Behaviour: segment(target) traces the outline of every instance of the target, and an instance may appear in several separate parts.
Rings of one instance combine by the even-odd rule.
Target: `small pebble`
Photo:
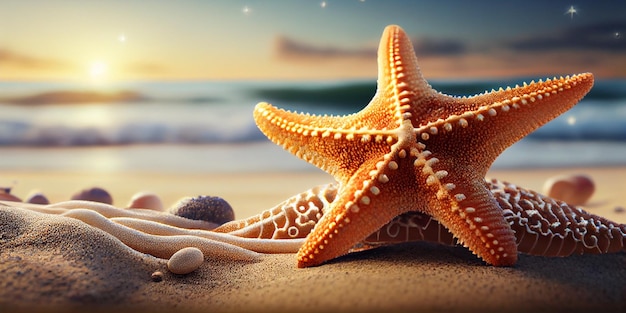
[[[152,273],[151,276],[152,281],[157,282],[159,282],[163,280],[163,278],[164,274],[160,271],[156,271]]]
[[[199,196],[194,198],[189,197],[181,199],[180,201],[171,208],[170,213],[179,216],[195,220],[201,220],[219,224],[221,224],[232,221],[235,217],[233,209],[227,201],[220,197],[204,196]]]
[[[201,250],[197,248],[193,247],[188,247],[180,250],[173,254],[170,258],[167,263],[168,270],[175,274],[186,274],[190,273],[194,271],[201,266],[204,261],[204,256]]]
[[[27,197],[25,202],[34,204],[38,204],[45,205],[50,204],[50,202],[47,198],[46,196],[39,192],[31,192]]]
[[[155,194],[147,192],[141,192],[134,194],[127,206],[129,208],[149,209],[159,211],[163,211],[163,205],[161,199]]]
[[[617,213],[622,213],[626,211],[626,209],[624,207],[618,206],[614,208],[614,211]]]
[[[105,190],[101,188],[97,187],[92,187],[94,188],[85,189],[78,192],[74,194],[71,198],[71,200],[83,200],[103,203],[108,204],[112,204],[113,202],[111,195]]]
[[[567,175],[557,176],[550,178],[544,183],[543,190],[546,195],[555,199],[561,200],[571,205],[584,205],[591,197],[596,189],[593,181],[589,176],[582,174],[577,175]]]

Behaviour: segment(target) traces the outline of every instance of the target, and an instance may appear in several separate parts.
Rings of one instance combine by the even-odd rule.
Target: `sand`
[[[487,266],[462,247],[446,247],[423,243],[400,244],[352,254],[316,268],[296,269],[294,254],[266,255],[257,263],[209,259],[196,271],[187,275],[176,275],[167,271],[166,260],[134,252],[106,233],[73,219],[4,207],[0,213],[0,311],[27,310],[55,311],[63,310],[136,311],[263,311],[303,312],[310,311],[493,311],[501,312],[586,311],[623,312],[626,308],[626,253],[550,258],[521,255],[516,267],[498,268]],[[133,193],[146,189],[159,194],[167,206],[183,196],[206,194],[223,196],[235,209],[237,218],[247,217],[312,186],[330,181],[326,174],[314,172],[284,173],[182,175],[146,173],[113,173],[107,176],[83,173],[48,173],[21,171],[2,171],[0,179],[17,181],[12,193],[24,197],[31,189],[40,189],[54,202],[65,200],[76,190],[97,185],[112,192],[116,206],[125,206]],[[590,212],[626,224],[626,213],[614,209],[626,203],[623,193],[626,189],[626,168],[609,168],[545,169],[490,172],[489,175],[537,190],[549,176],[566,173],[586,173],[594,179],[597,189],[587,208]],[[156,271],[163,272],[163,281],[153,282],[150,275]]]

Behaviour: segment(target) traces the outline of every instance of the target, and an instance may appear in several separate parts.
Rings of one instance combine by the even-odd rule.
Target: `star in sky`
[[[250,15],[252,12],[251,8],[247,6],[244,6],[242,10],[243,14],[246,15]]]
[[[573,19],[574,14],[577,14],[578,13],[575,7],[573,5],[569,7],[569,9],[563,14],[569,14],[571,19]]]

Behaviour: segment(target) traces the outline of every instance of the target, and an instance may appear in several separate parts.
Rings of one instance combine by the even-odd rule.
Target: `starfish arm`
[[[407,35],[401,28],[395,25],[385,27],[378,49],[378,67],[377,90],[373,99],[368,105],[367,109],[372,113],[368,120],[380,120],[380,113],[392,116],[398,127],[405,118],[425,115],[432,110],[429,101],[439,95],[422,76],[412,44]],[[384,127],[381,124],[376,127]],[[391,125],[384,125],[390,128]]]
[[[468,248],[475,254],[490,264],[498,266],[507,266],[515,264],[517,260],[517,248],[514,234],[509,225],[505,220],[503,213],[492,193],[488,189],[479,173],[444,159],[439,159],[427,149],[419,154],[415,164],[415,176],[424,183],[424,188],[418,191],[431,197],[424,197],[429,204],[422,210],[418,210],[431,216],[437,220],[449,230],[459,242]]]
[[[461,103],[476,103],[482,106],[466,114],[469,123],[472,119],[479,125],[473,125],[476,129],[472,138],[466,136],[460,140],[468,140],[488,142],[491,148],[481,152],[482,156],[477,154],[476,159],[481,159],[490,166],[493,161],[499,154],[511,145],[546,123],[570,109],[584,97],[592,87],[594,83],[594,76],[590,72],[576,75],[544,80],[501,91],[463,99]]]
[[[375,130],[359,122],[362,118],[354,115],[341,117],[331,116],[313,116],[306,114],[299,114],[279,109],[267,103],[258,103],[254,111],[254,118],[260,130],[272,141],[298,157],[318,167],[334,176],[341,183],[345,183],[353,174],[357,167],[367,159],[377,154],[386,153],[389,143],[393,139],[391,131]]]
[[[411,42],[406,33],[398,25],[389,25],[384,30],[378,48],[378,74],[377,83],[379,88],[376,93],[382,95],[388,91],[384,87],[394,87],[400,92],[394,92],[398,94],[404,90],[414,97],[433,92],[432,88],[423,77],[419,69],[418,62]],[[399,95],[399,99],[405,97],[404,95]]]
[[[403,188],[397,188],[398,185],[390,183],[395,177],[391,173],[399,174],[398,161],[390,158],[383,161],[369,160],[359,169],[347,184],[341,185],[337,196],[308,237],[298,253],[298,267],[316,266],[336,257],[346,254],[352,247],[404,211],[408,204],[401,195],[410,191],[410,184]],[[395,164],[389,167],[390,163]]]
[[[445,119],[438,119],[425,115],[419,116],[419,121],[412,121],[414,125],[423,125],[416,129],[416,137],[432,151],[437,151],[439,159],[452,159],[461,154],[467,161],[467,167],[479,171],[479,175],[484,177],[489,167],[500,153],[523,137],[574,106],[591,88],[594,80],[592,74],[586,73],[527,85],[466,98],[456,98],[442,95],[430,100],[436,107],[440,107],[449,112]],[[450,142],[463,142],[464,145],[450,146]],[[467,147],[481,147],[481,149],[463,149]]]
[[[311,231],[323,214],[323,210],[328,210],[331,202],[335,199],[337,192],[337,184],[332,184],[322,185],[318,186],[296,195],[286,200],[274,207],[264,211],[257,215],[243,220],[232,221],[222,225],[214,230],[214,231],[242,237],[265,239],[288,239],[305,238]]]
[[[515,132],[528,133],[566,111],[578,103],[592,87],[594,82],[593,74],[589,73],[580,74],[525,83],[521,86],[507,87],[489,91],[473,96],[450,96],[432,90],[437,95],[432,95],[427,100],[430,107],[434,109],[415,112],[414,106],[409,110],[414,118],[414,124],[423,126],[429,124],[436,126],[446,122],[451,123],[451,127],[458,126],[464,128],[462,118],[467,122],[474,120],[479,122],[488,121],[492,123],[517,124],[530,124],[528,125],[515,125],[516,128],[523,127]],[[446,112],[446,115],[452,120],[444,121],[441,117],[442,112]],[[450,131],[447,125],[444,131]],[[497,122],[496,117],[503,122]],[[417,101],[420,99],[411,99]]]

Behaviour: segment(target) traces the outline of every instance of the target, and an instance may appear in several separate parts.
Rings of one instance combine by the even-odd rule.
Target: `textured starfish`
[[[484,177],[491,164],[502,151],[521,138],[573,106],[588,92],[593,84],[593,74],[584,74],[533,83],[465,98],[446,96],[432,89],[420,73],[412,45],[404,32],[398,26],[389,26],[384,31],[379,48],[378,59],[379,66],[378,89],[373,99],[362,111],[346,116],[317,116],[286,112],[263,102],[256,106],[254,116],[258,126],[268,138],[294,154],[333,175],[340,184],[337,197],[309,235],[298,253],[298,267],[314,266],[344,254],[352,247],[402,213],[416,211],[432,216],[450,231],[459,241],[488,263],[499,266],[514,265],[517,259],[517,247],[514,234],[493,194],[485,184]]]
[[[575,254],[599,254],[626,251],[626,225],[613,222],[585,211],[579,208],[508,183],[492,179],[484,183],[496,199],[506,221],[511,227],[515,234],[518,251],[525,254],[556,257],[563,257]],[[294,240],[306,237],[335,200],[337,196],[337,183],[316,187],[294,196],[274,207],[248,219],[230,222],[221,226],[214,230],[245,238],[272,239],[277,241],[287,239]],[[435,219],[428,215],[420,212],[408,212],[395,218],[355,246],[353,250],[393,243],[415,241],[428,241],[452,246],[457,242],[451,233]],[[257,248],[265,243],[258,241]]]

